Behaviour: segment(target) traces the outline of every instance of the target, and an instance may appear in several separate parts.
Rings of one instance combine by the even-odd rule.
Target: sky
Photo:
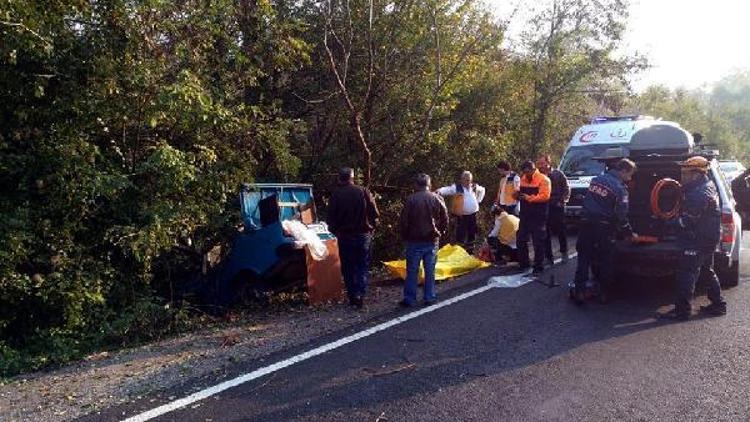
[[[750,0],[631,0],[630,13],[627,32],[621,49],[626,52],[639,52],[647,57],[652,67],[633,80],[633,86],[639,91],[652,84],[661,84],[672,88],[683,87],[691,89],[705,87],[737,70],[750,69],[750,10]],[[491,7],[502,21],[518,7],[509,27],[511,38],[523,29],[523,20],[529,16],[531,7],[543,3],[538,0],[488,0]]]

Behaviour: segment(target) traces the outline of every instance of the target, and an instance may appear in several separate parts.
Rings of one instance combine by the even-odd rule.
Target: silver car
[[[729,183],[746,170],[746,168],[741,162],[734,160],[719,160],[719,167],[722,172]]]

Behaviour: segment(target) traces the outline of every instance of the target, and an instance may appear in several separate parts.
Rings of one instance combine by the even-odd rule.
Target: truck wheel
[[[717,275],[719,279],[721,286],[724,288],[736,287],[739,283],[739,261],[728,261],[727,259],[727,264],[731,263],[731,266],[727,265],[722,265],[718,266],[717,271]]]
[[[230,289],[232,297],[230,302],[231,306],[246,306],[254,304],[267,305],[269,300],[268,294],[265,290],[262,282],[253,271],[241,271],[232,281]]]

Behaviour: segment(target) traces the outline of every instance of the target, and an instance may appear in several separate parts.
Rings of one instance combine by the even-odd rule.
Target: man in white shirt
[[[473,253],[473,249],[477,231],[477,213],[479,210],[479,205],[484,198],[486,192],[485,188],[473,182],[472,172],[464,171],[461,176],[461,182],[438,189],[436,193],[442,196],[454,196],[450,211],[457,219],[455,238],[456,243],[462,245],[469,253]]]

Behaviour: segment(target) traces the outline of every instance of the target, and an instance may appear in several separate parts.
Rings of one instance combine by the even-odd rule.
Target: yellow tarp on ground
[[[455,245],[446,245],[439,250],[437,255],[436,276],[436,280],[442,280],[466,274],[477,269],[489,267],[491,264],[480,260],[466,252],[461,246]],[[396,261],[383,262],[387,269],[396,277],[406,279],[406,260],[400,260]],[[424,269],[420,266],[419,280],[421,284],[424,280]]]

